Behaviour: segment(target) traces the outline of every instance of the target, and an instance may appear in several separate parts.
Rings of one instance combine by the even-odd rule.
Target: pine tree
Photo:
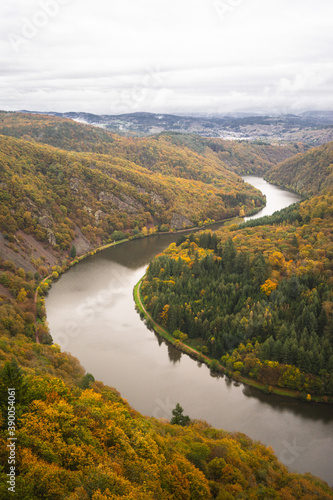
[[[190,421],[190,417],[187,415],[183,415],[183,409],[180,405],[178,402],[175,408],[172,412],[173,416],[170,422],[170,423],[174,425],[174,424],[178,425],[185,426],[189,425]]]
[[[15,390],[15,411],[17,420],[22,414],[27,401],[27,394],[28,388],[26,380],[22,370],[18,365],[17,361],[13,357],[12,360],[6,362],[3,368],[0,372],[0,407],[2,411],[4,419],[4,426],[6,427],[7,423],[8,407],[7,400],[8,402],[8,393],[9,389]]]
[[[75,258],[77,254],[75,245],[72,245],[70,252],[70,255],[72,259],[76,259]]]

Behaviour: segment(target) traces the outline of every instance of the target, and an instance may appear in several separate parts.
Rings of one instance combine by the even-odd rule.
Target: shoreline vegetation
[[[160,336],[174,347],[184,353],[201,363],[205,363],[213,373],[221,374],[226,376],[238,383],[242,383],[259,390],[266,394],[270,394],[292,398],[308,403],[311,402],[326,404],[333,404],[333,397],[328,397],[326,402],[323,401],[322,396],[311,394],[310,398],[304,398],[300,396],[300,391],[272,386],[268,386],[253,379],[237,374],[223,366],[218,360],[211,358],[190,346],[185,342],[175,338],[168,330],[153,320],[153,319],[146,309],[143,302],[140,289],[142,283],[145,277],[145,274],[135,286],[133,291],[133,295],[137,310],[140,315],[141,319],[146,321],[148,327],[154,330],[156,334]]]
[[[114,246],[132,241],[137,239],[141,239],[159,235],[176,234],[193,231],[198,231],[209,228],[215,225],[220,224],[228,225],[233,221],[244,221],[244,217],[230,217],[232,218],[222,219],[217,221],[213,221],[208,224],[204,224],[201,226],[195,226],[178,230],[164,231],[139,236],[124,238],[120,240],[110,242],[92,249],[76,257],[68,263],[67,267],[64,269],[59,266],[53,266],[52,273],[42,279],[37,285],[35,290],[34,303],[36,308],[39,299],[43,297],[48,292],[53,281],[56,281],[61,275],[80,262],[85,259]],[[250,214],[253,215],[263,209],[263,206],[258,208]],[[38,322],[37,307],[36,309],[35,323],[37,327]],[[39,344],[37,328],[36,330],[36,342]]]
[[[194,226],[177,230],[159,231],[154,233],[137,236],[132,235],[127,238],[113,241],[89,250],[81,255],[77,256],[68,262],[67,266],[64,268],[57,265],[52,267],[52,273],[43,278],[36,286],[34,297],[35,317],[35,324],[36,328],[35,333],[35,340],[38,345],[40,342],[40,337],[37,326],[40,325],[45,328],[45,322],[47,319],[47,314],[42,318],[38,318],[38,308],[45,308],[44,296],[47,294],[51,286],[52,282],[57,280],[60,276],[62,274],[66,272],[72,267],[85,259],[114,246],[138,239],[148,238],[148,237],[167,234],[177,234],[185,232],[195,231],[195,232],[206,229],[218,224],[229,225],[234,221],[234,223],[239,223],[244,222],[244,218],[249,216],[254,215],[264,208],[266,204],[262,207],[257,207],[252,209],[249,214],[244,215],[244,217],[232,217],[219,220],[211,220],[203,222],[202,225]]]
[[[237,217],[231,217],[233,218],[222,219],[218,221],[213,221],[208,224],[203,224],[203,226],[197,226],[179,230],[163,231],[145,235],[130,237],[108,243],[89,250],[81,255],[77,256],[70,261],[65,268],[58,265],[52,267],[52,273],[43,278],[36,286],[34,297],[35,319],[35,340],[37,344],[41,343],[38,328],[38,324],[44,329],[46,328],[45,321],[48,319],[46,314],[42,319],[38,315],[38,309],[45,308],[44,296],[47,294],[51,286],[52,282],[57,281],[61,275],[80,262],[85,259],[114,246],[138,239],[146,238],[152,236],[167,234],[176,234],[184,232],[197,231],[208,228],[217,224],[224,224],[229,223],[234,220],[245,219]],[[255,213],[259,212],[263,207],[256,209]]]

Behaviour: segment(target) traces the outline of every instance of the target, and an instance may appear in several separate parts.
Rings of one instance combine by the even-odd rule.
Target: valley
[[[17,385],[18,491],[24,494],[13,498],[105,499],[122,497],[139,499],[259,497],[294,498],[332,498],[329,442],[332,346],[332,212],[331,153],[332,143],[311,147],[317,140],[284,144],[236,141],[193,135],[190,126],[184,135],[173,128],[145,137],[126,137],[60,116],[1,112],[0,117],[0,384],[2,407],[1,455],[6,456],[5,396],[10,383]],[[269,386],[281,381],[299,386],[300,400],[287,400],[222,379],[154,336],[139,319],[132,297],[133,286],[142,277],[151,258],[151,282],[143,296],[159,323],[188,336],[230,371],[252,376],[245,370],[250,369]],[[262,218],[258,212],[268,203],[268,197],[238,175],[264,176],[275,184],[278,199],[287,187],[304,201]],[[213,295],[226,280],[245,293],[238,299],[229,285],[228,312],[216,313]],[[185,305],[174,293],[179,278],[187,273],[186,316],[167,314],[172,304]],[[165,422],[178,401],[193,420],[187,428]],[[210,288],[205,274],[216,262],[220,267],[219,282]],[[270,449],[244,435],[243,431],[267,444],[278,428],[277,439],[273,444],[282,465]],[[328,117],[303,117],[318,131]],[[0,472],[0,495],[6,495],[6,473]],[[97,254],[96,248],[124,240],[130,240]],[[247,272],[254,275],[254,290],[242,281]],[[312,473],[328,481],[286,470],[285,464],[298,471]],[[173,273],[172,260],[183,266],[181,274]],[[295,443],[302,452],[290,457],[290,446]],[[88,251],[91,256],[76,265],[78,257]],[[195,227],[202,230],[191,236],[191,231],[177,232]],[[235,266],[244,276],[231,277]],[[156,261],[162,258],[166,262],[157,269]],[[241,253],[249,260],[241,265]],[[256,418],[260,413],[268,426]],[[220,328],[218,321],[230,322]],[[228,429],[217,431],[211,425]],[[320,404],[311,400],[319,395]]]

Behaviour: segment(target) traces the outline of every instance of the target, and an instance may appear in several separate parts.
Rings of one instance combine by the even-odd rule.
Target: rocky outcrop
[[[58,263],[58,259],[52,248],[46,247],[45,242],[37,241],[32,235],[28,235],[19,229],[15,238],[18,242],[16,248],[10,248],[8,240],[4,238],[0,231],[0,257],[4,260],[12,260],[17,267],[22,267],[27,272],[29,271],[36,272],[37,268],[34,262],[40,258],[43,260],[43,266],[52,267]]]
[[[51,216],[47,214],[45,214],[38,218],[38,221],[39,223],[42,227],[47,228],[53,228],[53,224],[54,224],[53,220]]]
[[[77,255],[80,255],[85,253],[93,248],[93,246],[89,241],[83,234],[78,226],[75,226],[75,238],[72,242],[76,249],[77,253]]]
[[[80,179],[73,177],[72,179],[71,177],[69,184],[70,182],[70,188],[73,192],[78,193],[79,193],[80,181],[81,183]]]
[[[127,195],[122,195],[123,200],[117,197],[111,193],[103,191],[99,193],[99,201],[105,203],[110,203],[114,205],[119,209],[128,213],[136,213],[139,209],[144,207],[134,199]]]
[[[156,193],[152,191],[149,192],[141,186],[135,186],[139,194],[148,194],[153,202],[157,204],[163,204],[164,202],[163,198]]]
[[[26,197],[25,199],[24,197],[24,204],[27,210],[27,211],[34,212],[38,212],[38,209],[36,205],[30,198]]]
[[[53,246],[55,246],[57,243],[55,235],[53,231],[49,228],[47,228],[47,238],[49,243]]]
[[[193,226],[193,222],[184,216],[183,216],[180,214],[174,213],[172,217],[170,225],[172,229],[184,229],[184,228]]]
[[[98,224],[101,220],[105,218],[107,215],[106,213],[100,210],[96,211],[94,215],[96,223]]]
[[[154,192],[150,192],[149,194],[150,194],[152,201],[153,201],[157,204],[163,204],[164,202],[163,198]]]

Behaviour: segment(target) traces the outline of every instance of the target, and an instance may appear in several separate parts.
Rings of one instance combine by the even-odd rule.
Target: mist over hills
[[[80,122],[102,127],[108,130],[123,134],[148,135],[169,131],[184,133],[193,133],[208,137],[216,137],[237,140],[261,140],[269,142],[302,142],[312,145],[318,145],[333,140],[333,111],[309,111],[296,115],[291,114],[271,115],[251,115],[247,113],[228,114],[215,116],[189,116],[140,112],[117,115],[98,115],[82,112],[72,112],[60,113],[51,111],[45,114],[69,118]],[[39,113],[34,111],[23,111],[30,113]]]

